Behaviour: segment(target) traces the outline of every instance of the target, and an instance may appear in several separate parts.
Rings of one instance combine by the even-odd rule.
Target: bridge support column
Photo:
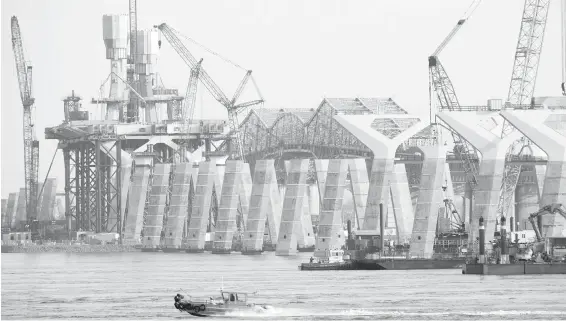
[[[181,249],[184,225],[187,220],[187,216],[188,212],[190,187],[192,178],[192,170],[193,162],[188,163],[180,163],[175,166],[169,210],[167,222],[165,229],[165,236],[164,245],[166,249],[172,251]]]
[[[192,207],[191,216],[189,221],[187,241],[187,247],[186,251],[196,253],[203,252],[205,247],[207,227],[209,222],[209,215],[212,202],[212,192],[215,185],[215,180],[217,179],[216,164],[214,160],[204,162],[199,163],[199,171],[195,186],[195,193]]]
[[[258,160],[256,163],[253,176],[253,182],[249,206],[249,211],[246,223],[246,231],[243,238],[243,243],[242,254],[260,254],[263,250],[264,236],[267,219],[270,241],[273,245],[277,244],[277,240],[281,216],[281,201],[278,189],[273,158],[266,160]]]
[[[329,159],[315,159],[314,161],[317,180],[317,184],[319,195],[320,203],[321,205],[324,197],[325,186],[326,182],[329,163]]]
[[[309,159],[294,159],[290,161],[287,177],[285,197],[283,204],[280,229],[276,251],[276,256],[287,256],[296,254],[297,250],[297,238],[302,230],[301,221],[301,216],[303,209],[303,203],[306,193],[306,180],[308,171]]]
[[[501,133],[501,129],[496,126],[490,129],[482,126],[481,123],[489,116],[494,117],[496,114],[488,115],[466,112],[440,112],[437,116],[481,153],[482,159],[479,165],[479,172],[476,177],[477,183],[473,197],[475,198],[472,210],[470,225],[468,231],[468,241],[471,245],[479,238],[479,218],[483,217],[485,221],[485,229],[486,241],[492,240],[495,232],[497,209],[498,205],[503,174],[505,167],[505,156],[510,144],[520,138],[520,134],[515,131],[501,140],[496,133]]]
[[[438,220],[438,210],[441,205],[443,198],[443,193],[442,186],[444,183],[444,174],[446,159],[446,148],[442,146],[427,146],[419,147],[424,154],[422,174],[417,205],[415,210],[415,214],[410,247],[410,257],[432,258],[435,234]]]
[[[148,192],[149,181],[152,163],[152,156],[136,155],[134,159],[135,161],[135,168],[128,192],[128,211],[124,221],[125,226],[124,233],[124,239],[130,243],[139,243],[142,229],[143,229],[143,219],[144,209]]]
[[[308,187],[309,205],[309,211],[311,214],[311,218],[313,222],[319,222],[320,218],[320,208],[321,203],[320,198],[320,194],[317,185],[309,185]]]
[[[364,221],[368,196],[369,186],[369,181],[365,159],[362,158],[358,159],[351,159],[349,162],[349,169],[351,189],[353,193],[353,198],[355,215],[354,226],[351,228],[360,229]],[[406,175],[405,180],[406,182]]]
[[[171,164],[155,164],[154,171],[149,199],[148,212],[146,216],[146,223],[144,227],[144,236],[142,242],[144,248],[153,248],[155,249],[159,247],[163,228],[163,220],[166,208],[166,201],[169,187],[171,168]]]
[[[566,204],[566,132],[563,125],[566,121],[566,110],[515,110],[513,111],[502,111],[501,115],[511,123],[516,128],[544,151],[548,156],[546,172],[540,204],[542,206],[548,205],[554,203],[559,203]],[[541,234],[548,237],[553,236],[561,236],[566,233],[565,230],[566,223],[563,217],[557,214],[554,215],[550,214],[542,217],[542,223]]]
[[[303,200],[303,204],[300,217],[300,221],[301,227],[298,231],[297,238],[297,243],[299,248],[308,248],[314,246],[315,242],[313,227],[309,206],[308,189],[308,184],[305,187],[305,195]],[[286,172],[290,172],[290,160],[284,161]],[[280,189],[283,200],[286,192],[286,186]]]
[[[392,176],[390,189],[397,234],[397,242],[400,244],[408,243],[410,241],[414,220],[414,214],[410,192],[406,172],[405,164],[394,164],[394,172]]]
[[[218,215],[216,226],[212,254],[221,254],[230,253],[232,249],[232,243],[237,227],[236,221],[242,185],[242,177],[245,170],[244,167],[249,165],[240,160],[228,160],[226,164],[219,204]]]
[[[363,230],[377,230],[381,223],[379,219],[379,204],[383,204],[384,213],[383,214],[384,220],[387,215],[387,211],[389,203],[390,194],[390,181],[394,166],[394,162],[393,158],[387,159],[382,159],[374,158],[370,176],[370,184],[368,192],[368,198],[366,206],[366,211],[363,224]]]
[[[344,244],[342,214],[342,208],[348,165],[348,160],[333,159],[329,161],[328,174],[325,188],[323,204],[316,241],[314,257],[323,259],[328,258],[328,250],[338,249]]]

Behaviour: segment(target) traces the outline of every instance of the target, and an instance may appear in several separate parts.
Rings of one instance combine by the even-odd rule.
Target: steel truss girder
[[[65,165],[65,189],[66,217],[69,223],[71,219],[75,220],[75,230],[92,231],[97,233],[104,232],[119,232],[122,228],[121,197],[121,141],[117,140],[109,147],[102,146],[102,141],[82,142],[66,146],[63,150]],[[69,224],[69,229],[73,228]],[[111,155],[115,153],[116,157]]]

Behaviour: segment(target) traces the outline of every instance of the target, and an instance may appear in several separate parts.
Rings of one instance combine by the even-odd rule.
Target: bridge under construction
[[[89,101],[99,112],[90,114],[74,92],[63,101],[64,123],[45,129],[45,138],[57,140],[65,162],[64,202],[56,202],[57,179],[46,180],[40,190],[31,216],[26,189],[2,202],[3,225],[16,230],[30,228],[30,219],[51,220],[55,209],[65,215],[67,230],[117,234],[121,242],[139,244],[146,249],[203,252],[207,243],[212,244],[212,253],[230,253],[237,241],[243,253],[259,253],[270,243],[279,255],[292,255],[300,248],[314,247],[317,252],[343,246],[346,220],[358,231],[380,231],[379,205],[383,203],[386,237],[400,244],[408,244],[413,257],[432,257],[435,235],[456,230],[467,233],[469,245],[476,243],[479,217],[486,220],[486,235],[494,235],[501,215],[507,217],[510,231],[528,229],[528,217],[546,204],[566,202],[566,96],[533,97],[537,70],[550,0],[526,0],[508,99],[490,99],[485,106],[460,106],[453,86],[438,56],[474,11],[467,12],[429,59],[432,117],[426,120],[409,113],[389,97],[325,98],[311,109],[266,109],[250,70],[246,72],[233,97],[228,98],[182,41],[180,33],[165,23],[145,31],[137,29],[137,3],[130,0],[130,15],[105,15],[102,22],[103,39],[111,69],[101,91],[106,93]],[[156,68],[160,47],[170,45],[191,70],[185,95],[160,85]],[[228,112],[228,120],[195,119],[194,115],[197,86],[201,84]],[[558,214],[543,217],[541,231],[544,236],[564,236],[566,223]],[[245,87],[254,85],[258,99],[240,103],[240,95]],[[566,39],[566,23],[563,17],[562,32]],[[566,82],[566,61],[562,68]],[[566,56],[566,40],[562,49]]]

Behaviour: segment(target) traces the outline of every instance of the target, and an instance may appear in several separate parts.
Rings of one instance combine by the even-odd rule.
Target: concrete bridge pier
[[[407,125],[407,127],[392,133],[378,125],[384,120],[390,119],[387,115],[337,115],[333,117],[340,124],[373,152],[374,156],[371,171],[369,178],[370,183],[368,193],[368,197],[366,205],[366,211],[362,229],[375,231],[379,230],[379,205],[383,203],[383,208],[387,209],[389,205],[391,176],[393,175],[395,153],[399,145],[425,128],[427,126],[416,117],[409,115],[405,115],[407,119],[402,119]],[[384,217],[387,217],[387,213],[384,213]],[[401,118],[397,121],[402,122]]]
[[[395,224],[397,239],[397,243],[400,244],[408,243],[410,241],[414,220],[414,213],[406,172],[405,164],[394,164],[394,172],[392,176],[390,192],[395,220]]]
[[[302,229],[301,218],[303,210],[303,203],[306,193],[306,183],[309,161],[308,159],[291,159],[289,165],[289,169],[287,174],[285,198],[283,202],[279,235],[275,255],[280,256],[287,256],[296,254],[297,250],[297,237],[302,234]]]
[[[496,127],[490,129],[480,126],[481,122],[486,115],[479,115],[473,112],[441,112],[436,115],[443,121],[453,130],[470,143],[480,153],[482,158],[479,165],[479,174],[476,176],[477,184],[474,195],[475,199],[473,206],[468,236],[468,242],[473,243],[478,240],[479,234],[479,218],[483,217],[485,221],[485,229],[486,241],[491,241],[494,237],[498,204],[505,165],[505,157],[508,149],[512,142],[520,138],[520,134],[515,131],[503,139],[499,138],[497,134],[502,132]]]
[[[515,110],[511,111],[502,111],[501,115],[513,125],[517,130],[521,132],[545,152],[548,156],[548,160],[540,205],[543,206],[553,203],[559,203],[566,204],[566,131],[564,125],[566,122],[566,110]],[[562,236],[566,234],[565,230],[566,222],[559,214],[553,215],[546,215],[542,217],[542,225],[541,232],[543,236]]]
[[[414,221],[410,246],[410,257],[432,258],[434,239],[436,235],[436,230],[438,219],[438,209],[442,207],[443,195],[442,187],[444,183],[444,177],[446,158],[446,148],[442,145],[436,146],[425,146],[419,147],[422,151],[424,155],[422,175],[419,191],[419,195],[415,213]]]

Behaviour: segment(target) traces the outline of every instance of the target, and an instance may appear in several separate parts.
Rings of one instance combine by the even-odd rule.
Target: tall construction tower
[[[37,229],[37,212],[39,149],[39,143],[35,135],[34,122],[35,102],[32,91],[32,66],[26,64],[23,47],[21,33],[17,17],[12,16],[11,20],[12,42],[13,49],[16,65],[20,94],[23,106],[23,126],[24,148],[25,186],[25,194],[27,221],[32,233],[32,239],[36,237]]]

